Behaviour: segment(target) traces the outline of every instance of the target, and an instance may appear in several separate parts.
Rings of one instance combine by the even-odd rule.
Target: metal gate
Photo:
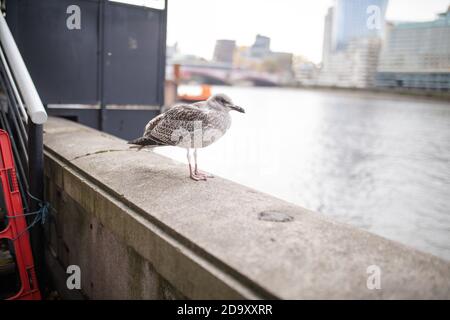
[[[50,115],[61,116],[116,135],[123,138],[128,139],[139,136],[147,121],[158,114],[164,100],[164,84],[167,7],[166,1],[162,0],[164,9],[158,9],[132,5],[105,0],[6,0],[6,17],[8,23],[43,102],[46,106]]]

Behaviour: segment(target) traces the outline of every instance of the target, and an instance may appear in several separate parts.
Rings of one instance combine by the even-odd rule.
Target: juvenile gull
[[[207,180],[210,175],[200,172],[197,165],[197,149],[205,147],[218,140],[229,128],[231,124],[231,118],[228,111],[234,110],[245,114],[244,109],[234,104],[230,98],[224,94],[216,94],[205,101],[189,104],[179,104],[154,118],[146,125],[143,136],[127,143],[139,146],[139,150],[146,146],[176,146],[186,148],[190,174],[190,178],[197,181],[202,180]],[[191,162],[190,149],[194,149],[194,170],[192,167]]]

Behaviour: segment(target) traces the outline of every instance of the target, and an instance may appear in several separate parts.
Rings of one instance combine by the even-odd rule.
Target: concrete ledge
[[[135,152],[122,140],[66,120],[51,118],[45,126],[45,172],[47,185],[47,196],[56,208],[54,233],[49,235],[53,255],[63,264],[79,264],[82,268],[84,285],[83,294],[91,298],[218,298],[346,299],[450,298],[450,263],[435,257],[357,229],[331,221],[320,215],[275,198],[218,177],[205,182],[194,182],[188,178],[185,165],[148,151]],[[366,284],[368,275],[366,271],[371,264],[381,267],[381,290],[368,290]],[[170,294],[159,294],[151,283],[156,278]],[[68,248],[60,249],[62,243]],[[83,272],[84,265],[89,271]]]

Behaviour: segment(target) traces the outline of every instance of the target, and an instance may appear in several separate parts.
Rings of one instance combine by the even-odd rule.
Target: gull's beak
[[[229,107],[233,110],[237,111],[241,113],[245,113],[245,110],[241,107],[236,105],[232,105]]]

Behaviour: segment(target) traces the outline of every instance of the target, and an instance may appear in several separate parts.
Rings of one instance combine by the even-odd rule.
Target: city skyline
[[[224,3],[219,1],[193,0],[188,3],[180,0],[173,0],[169,2],[168,33],[168,44],[178,43],[179,47],[183,53],[194,54],[208,59],[212,59],[215,43],[219,39],[235,40],[237,46],[250,46],[253,42],[255,35],[259,33],[271,38],[271,48],[275,51],[291,52],[297,55],[302,55],[316,63],[321,63],[324,26],[323,22],[328,9],[334,4],[334,0],[324,0],[306,4],[291,0],[287,0],[269,5],[262,5],[252,0],[241,2],[231,0]],[[411,1],[401,0],[390,0],[385,18],[390,21],[425,21],[434,19],[438,13],[446,10],[450,4],[450,0],[441,0],[415,1],[415,5],[411,7]],[[259,15],[252,15],[252,24],[248,26],[245,22],[256,6],[258,10]],[[267,23],[268,17],[274,16],[272,23]],[[188,21],[185,14],[188,9],[190,13]],[[308,15],[296,13],[308,10]],[[293,29],[297,30],[297,36],[293,38]],[[285,36],[287,31],[290,36]],[[246,26],[243,30],[242,26]]]

